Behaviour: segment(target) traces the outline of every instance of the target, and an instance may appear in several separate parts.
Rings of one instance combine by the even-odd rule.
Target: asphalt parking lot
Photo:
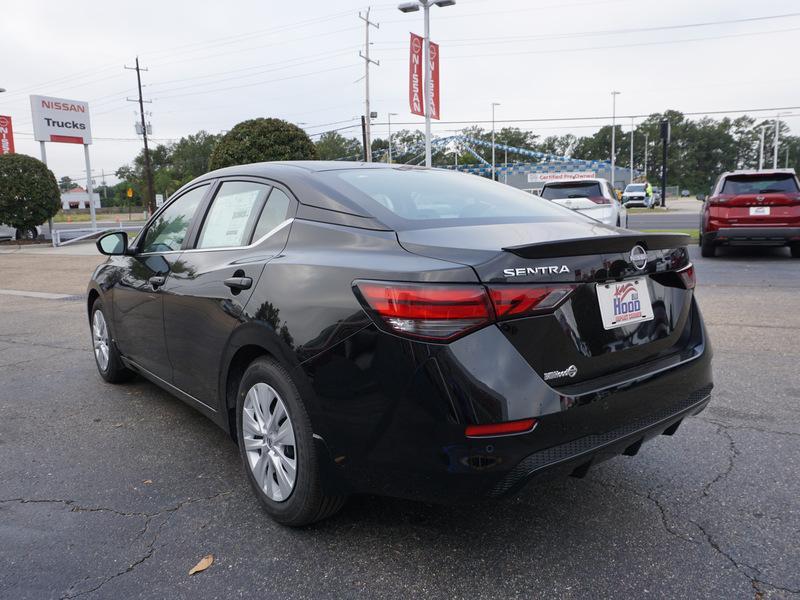
[[[706,260],[692,247],[699,280],[698,295],[715,350],[716,388],[708,410],[684,423],[675,436],[657,438],[633,458],[619,457],[592,470],[586,478],[562,480],[523,490],[521,495],[496,503],[453,508],[375,497],[355,497],[337,516],[302,531],[278,527],[262,513],[243,476],[236,448],[223,432],[181,402],[142,379],[118,387],[103,383],[94,366],[82,293],[96,256],[0,254],[0,581],[0,598],[186,598],[285,597],[578,598],[593,597],[780,598],[800,595],[800,370],[800,261],[790,259],[787,250],[737,250]],[[189,577],[188,570],[207,553],[216,558],[210,569]],[[62,294],[58,299],[9,295],[8,289]]]

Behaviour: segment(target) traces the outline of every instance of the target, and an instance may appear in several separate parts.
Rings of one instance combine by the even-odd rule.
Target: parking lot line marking
[[[27,291],[20,290],[0,289],[0,295],[20,296],[25,297],[44,299],[59,300],[70,299],[75,296],[74,294],[52,293],[45,292]]]

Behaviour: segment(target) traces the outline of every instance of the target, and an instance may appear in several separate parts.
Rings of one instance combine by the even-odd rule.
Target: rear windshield
[[[795,175],[788,174],[740,175],[736,175],[728,176],[724,181],[721,193],[732,195],[753,194],[778,193],[782,192],[795,193],[799,191]]]
[[[577,198],[587,198],[593,196],[602,196],[601,185],[597,182],[570,182],[572,183],[546,185],[542,190],[541,197],[550,200],[556,199]]]
[[[643,184],[630,184],[632,185],[628,185],[625,189],[625,192],[640,192],[645,190],[645,185]]]
[[[499,219],[568,219],[571,213],[522,190],[478,176],[437,170],[392,168],[394,169],[351,169],[321,172],[320,176],[328,180],[373,215],[389,222],[394,220],[385,218],[392,215],[406,220],[418,222],[426,221],[439,222],[446,220],[495,222]],[[337,185],[343,181],[347,186]]]

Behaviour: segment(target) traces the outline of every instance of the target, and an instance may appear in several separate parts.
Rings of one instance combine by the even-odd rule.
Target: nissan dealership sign
[[[89,109],[88,102],[43,96],[30,95],[35,140],[43,142],[52,142],[71,143],[87,145],[92,143]]]

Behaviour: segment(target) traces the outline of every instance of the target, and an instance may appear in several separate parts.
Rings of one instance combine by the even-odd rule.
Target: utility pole
[[[669,121],[667,119],[663,119],[660,123],[660,134],[662,141],[663,152],[662,161],[661,186],[662,190],[661,199],[661,206],[665,208],[666,204],[667,186],[667,167],[668,149],[671,133],[671,129]]]
[[[766,125],[761,125],[760,128],[761,132],[760,137],[760,145],[759,158],[758,169],[759,171],[763,170],[764,157],[765,135],[766,129]]]
[[[138,102],[139,106],[144,148],[145,174],[147,191],[146,202],[150,214],[154,213],[156,208],[155,204],[154,191],[153,176],[151,164],[147,136],[147,127],[145,119],[144,107],[144,103],[151,103],[151,100],[143,100],[142,94],[141,73],[142,70],[147,71],[147,69],[140,68],[139,61],[137,56],[135,62],[135,67],[123,67],[128,70],[135,70],[137,76],[138,100],[134,99],[126,98],[127,101]]]
[[[361,118],[362,140],[364,156],[364,161],[367,162],[367,131],[366,120],[364,115],[362,115]]]
[[[491,176],[493,181],[497,180],[496,179],[495,172],[496,168],[495,149],[495,108],[501,104],[493,101],[491,104],[492,112],[492,124],[491,135],[492,155]]]
[[[775,122],[774,147],[773,168],[776,169],[778,168],[779,136],[780,118],[780,113],[776,115]]]
[[[507,157],[508,152],[507,147],[504,152],[504,183],[508,184],[507,183],[507,175],[508,173],[507,164],[508,166]]]
[[[369,18],[371,7],[367,7],[366,14],[359,13],[359,18],[365,22],[365,53],[359,52],[359,56],[365,61],[365,104],[366,126],[364,138],[364,142],[366,162],[372,162],[371,141],[371,128],[370,91],[369,68],[371,63],[379,66],[379,61],[370,60],[370,43],[369,38],[370,30],[370,26],[379,29],[379,24],[371,22]]]
[[[612,99],[612,125],[611,158],[611,184],[613,189],[615,182],[615,155],[616,151],[615,142],[615,127],[616,105],[616,96],[621,93],[617,91],[611,91]]]
[[[635,118],[631,117],[631,127],[630,154],[630,168],[629,183],[633,183],[634,175],[634,129],[635,131],[634,119]]]
[[[392,142],[391,119],[392,116],[397,116],[397,113],[387,112],[388,122],[388,160],[389,164],[392,164]]]
[[[648,156],[649,133],[645,133],[644,157],[644,169],[645,179],[647,179]]]

